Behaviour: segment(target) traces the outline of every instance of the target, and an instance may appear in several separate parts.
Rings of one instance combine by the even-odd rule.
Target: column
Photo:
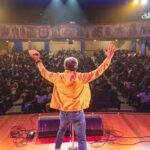
[[[146,41],[145,40],[141,40],[140,42],[141,54],[144,55],[146,54]]]
[[[134,40],[136,39],[132,40],[132,47],[131,52],[136,52],[136,40]]]
[[[45,41],[44,44],[44,50],[47,52],[49,52],[49,41]]]
[[[14,47],[17,52],[21,52],[23,49],[22,42],[21,41],[18,41],[14,42]]]
[[[85,40],[81,40],[80,43],[80,50],[81,54],[84,54],[85,50]]]

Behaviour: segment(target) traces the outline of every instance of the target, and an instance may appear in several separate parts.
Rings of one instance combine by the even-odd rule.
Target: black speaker
[[[102,119],[100,115],[98,114],[87,114],[89,115],[85,115],[86,121],[86,131],[87,135],[95,136],[96,135],[103,135],[103,128]]]
[[[51,137],[55,137],[57,133],[59,126],[60,120],[59,122],[59,117],[58,115],[56,116],[39,116],[38,121],[38,137],[40,138]],[[85,115],[86,121],[86,131],[87,135],[93,135],[91,136],[99,135],[103,135],[103,129],[102,120],[100,116],[101,115],[91,114],[87,114],[89,115]],[[70,129],[68,129],[66,133],[66,136],[69,136],[70,134]]]

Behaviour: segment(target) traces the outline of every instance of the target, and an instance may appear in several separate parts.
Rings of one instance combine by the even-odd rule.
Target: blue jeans
[[[78,150],[87,150],[86,141],[86,124],[85,117],[83,109],[82,111],[74,112],[66,112],[60,111],[59,115],[60,119],[60,124],[59,129],[57,133],[56,139],[56,143],[55,147],[56,149],[60,149],[62,143],[65,135],[66,131],[70,125],[71,122],[74,127],[75,132],[78,142]]]

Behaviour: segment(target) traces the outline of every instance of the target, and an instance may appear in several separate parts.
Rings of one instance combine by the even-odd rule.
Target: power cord
[[[27,145],[29,139],[33,139],[35,135],[36,131],[36,130],[33,125],[35,124],[33,121],[34,115],[32,115],[30,119],[31,124],[33,127],[32,129],[28,130],[24,127],[22,126],[24,125],[15,125],[11,127],[9,135],[9,138],[13,138],[13,143],[18,147],[23,147]]]
[[[123,133],[117,130],[113,130],[103,129],[103,136],[100,137],[96,139],[92,142],[90,142],[88,143],[92,146],[90,147],[98,148],[103,146],[107,143],[113,144],[116,145],[123,145],[127,146],[134,145],[142,143],[150,143],[150,140],[146,140],[145,139],[146,138],[150,138],[150,136],[146,136],[132,137],[123,136]],[[145,140],[142,141],[140,141],[132,143],[120,143],[116,142],[118,138],[123,138],[128,139],[132,138],[133,139],[137,139],[141,138],[139,139],[143,139]],[[96,145],[96,146],[93,144],[98,143],[101,142],[103,143],[100,145]]]
[[[12,126],[10,132],[9,137],[12,138],[13,138],[13,144],[14,142],[17,147],[22,147],[26,145],[27,143],[27,139],[26,139],[28,131],[21,125],[15,125],[17,126]]]

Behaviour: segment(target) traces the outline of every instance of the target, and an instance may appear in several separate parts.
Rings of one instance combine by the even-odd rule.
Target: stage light
[[[141,0],[141,4],[144,5],[146,5],[148,1],[146,0]]]
[[[134,4],[136,5],[139,4],[139,0],[134,0]]]
[[[72,24],[76,24],[76,22],[75,21],[71,21],[68,23]]]

